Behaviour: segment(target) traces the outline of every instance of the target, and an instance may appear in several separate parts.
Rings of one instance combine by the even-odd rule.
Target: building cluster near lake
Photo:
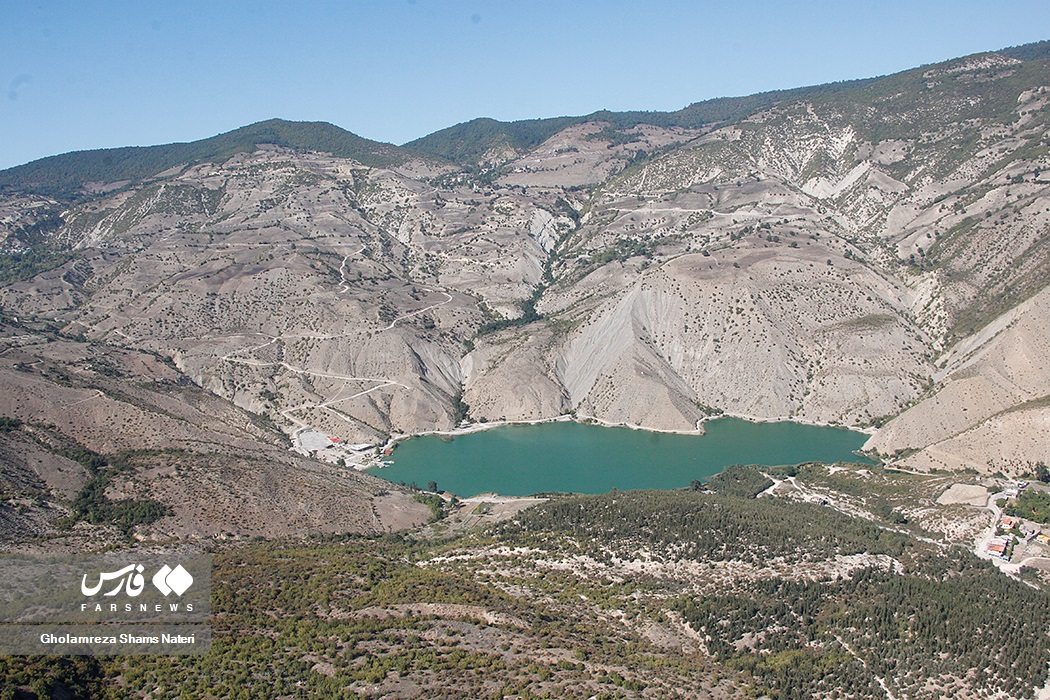
[[[1033,502],[1037,504],[1044,500],[1050,500],[1050,491],[1043,485],[1033,486],[1027,481],[1022,480],[1008,485],[998,494],[990,498],[989,507],[996,511],[994,504],[997,499],[1006,499],[1005,507],[995,522],[993,536],[985,541],[984,552],[991,557],[1017,564],[1027,561],[1043,559],[1050,563],[1050,527],[1039,521],[1045,519]]]

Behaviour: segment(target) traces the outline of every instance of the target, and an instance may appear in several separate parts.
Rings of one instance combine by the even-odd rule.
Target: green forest
[[[1023,697],[1047,682],[1050,605],[1046,592],[1005,576],[961,547],[937,546],[893,529],[895,523],[856,519],[824,505],[752,497],[764,478],[748,467],[737,467],[704,488],[669,492],[646,491],[558,497],[486,530],[449,539],[337,536],[295,542],[263,541],[216,549],[213,579],[214,642],[210,653],[195,657],[111,657],[77,661],[0,657],[0,684],[26,697],[125,697],[129,688],[153,698],[280,697],[365,698],[410,687],[423,696],[553,698],[694,697],[698,688],[734,697],[821,698],[947,697],[962,695]],[[86,452],[72,456],[98,474],[115,467]]]

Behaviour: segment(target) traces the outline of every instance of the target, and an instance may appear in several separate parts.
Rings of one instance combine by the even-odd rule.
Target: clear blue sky
[[[677,2],[440,0],[365,0],[277,2],[229,0],[107,0],[103,2],[8,0],[0,4],[0,169],[71,150],[196,140],[268,118],[328,121],[371,139],[400,143],[481,115],[506,120],[588,113],[600,109],[673,110],[703,99],[884,74],[961,55],[1050,38],[1050,2],[1022,0],[1002,4],[971,0],[850,2],[718,1]]]

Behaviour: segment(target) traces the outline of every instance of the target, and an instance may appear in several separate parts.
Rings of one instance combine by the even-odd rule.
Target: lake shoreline
[[[814,462],[871,462],[857,452],[867,435],[834,426],[817,426],[788,421],[753,422],[734,416],[721,416],[701,425],[703,431],[652,431],[564,416],[557,420],[488,423],[465,426],[455,431],[435,431],[414,439],[404,438],[396,453],[381,459],[372,474],[396,483],[436,483],[462,497],[487,491],[507,496],[554,492],[601,493],[609,489],[662,489],[683,487],[698,479],[705,480],[734,464],[773,466]]]
[[[746,414],[725,412],[704,417],[698,421],[696,429],[691,430],[663,429],[625,423],[617,423],[591,416],[564,414],[550,418],[519,420],[490,421],[482,423],[471,423],[448,430],[435,430],[393,435],[380,448],[380,455],[374,459],[354,466],[356,470],[365,471],[375,468],[383,468],[383,456],[396,449],[399,443],[414,438],[428,436],[441,436],[454,437],[471,434],[505,426],[521,426],[568,422],[614,428],[622,428],[660,434],[703,436],[706,432],[704,425],[708,422],[724,418],[734,418],[757,424],[790,423],[816,427],[840,429],[872,436],[879,430],[873,427],[857,427],[828,422],[799,420],[788,417],[763,418]]]

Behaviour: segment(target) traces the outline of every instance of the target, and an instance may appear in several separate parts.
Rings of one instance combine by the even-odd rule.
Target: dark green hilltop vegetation
[[[339,536],[306,543],[259,542],[217,554],[213,582],[215,640],[211,651],[202,657],[117,657],[82,663],[50,664],[38,658],[0,658],[0,682],[30,698],[78,691],[96,697],[123,697],[129,690],[156,698],[232,697],[347,698],[384,696],[404,691],[422,697],[617,698],[652,697],[851,698],[1024,697],[1045,683],[1050,655],[1045,639],[1050,620],[1047,593],[1004,576],[960,547],[938,547],[893,529],[892,522],[860,520],[822,505],[735,496],[722,482],[723,491],[614,492],[600,496],[559,498],[528,510],[488,531],[441,541]],[[749,468],[739,467],[732,483],[745,483]]]
[[[861,79],[793,89],[772,91],[749,96],[718,98],[695,103],[675,112],[643,111],[617,112],[602,110],[584,116],[537,119],[503,122],[489,118],[479,118],[443,129],[405,144],[405,148],[445,158],[461,164],[474,164],[491,148],[506,146],[516,150],[527,150],[538,145],[558,132],[572,125],[595,121],[608,122],[613,130],[629,129],[642,124],[697,129],[712,125],[728,123],[745,117],[760,109],[785,101],[804,99],[850,90],[868,83],[874,79]]]
[[[326,122],[296,122],[273,118],[199,141],[142,147],[128,147],[75,152],[44,158],[0,172],[0,191],[24,191],[66,199],[82,196],[83,184],[140,181],[175,166],[201,162],[219,162],[237,153],[250,152],[260,143],[354,158],[367,166],[383,167],[402,163],[414,154],[434,156],[464,165],[476,164],[492,147],[505,146],[521,151],[535,147],[554,134],[574,124],[596,121],[608,122],[614,132],[644,124],[695,129],[732,123],[770,106],[804,100],[856,105],[860,110],[889,99],[900,109],[917,100],[930,99],[921,68],[892,75],[765,92],[746,96],[717,98],[694,103],[678,111],[596,111],[591,114],[504,122],[489,118],[480,118],[442,129],[398,147],[366,139]],[[997,51],[1005,56],[1036,64],[1023,68],[1016,79],[1020,84],[1031,71],[1045,71],[1050,52],[1050,40]],[[872,129],[893,129],[877,115],[871,123]],[[1009,103],[986,100],[1007,111]],[[934,114],[933,118],[950,119],[954,114]],[[996,87],[1008,89],[1013,85],[996,82]],[[959,89],[959,84],[948,82],[945,87]]]
[[[330,153],[336,156],[353,158],[366,165],[380,167],[395,165],[404,161],[411,155],[392,145],[368,140],[331,124],[323,122],[295,122],[272,118],[200,141],[143,147],[128,147],[74,152],[41,159],[0,172],[0,191],[23,191],[65,199],[73,199],[83,196],[82,188],[87,183],[107,183],[144,180],[173,167],[202,162],[220,162],[236,154],[254,151],[259,144]]]
[[[629,129],[642,124],[695,129],[732,123],[773,105],[805,100],[840,103],[856,103],[860,109],[891,96],[902,103],[909,100],[929,98],[924,91],[923,67],[890,76],[845,81],[791,89],[770,91],[747,96],[717,98],[694,103],[680,110],[670,112],[648,111],[615,112],[602,110],[584,116],[537,119],[503,122],[489,118],[479,118],[440,130],[405,144],[404,147],[448,159],[461,164],[475,164],[492,148],[504,146],[523,151],[533,148],[568,126],[595,121],[608,122],[613,130]],[[1050,58],[1050,40],[995,52],[1021,61],[1044,61]],[[1032,66],[1033,71],[1046,67]]]
[[[1007,48],[998,51],[1000,54],[1023,61],[1050,58],[1050,40],[1046,40]]]

